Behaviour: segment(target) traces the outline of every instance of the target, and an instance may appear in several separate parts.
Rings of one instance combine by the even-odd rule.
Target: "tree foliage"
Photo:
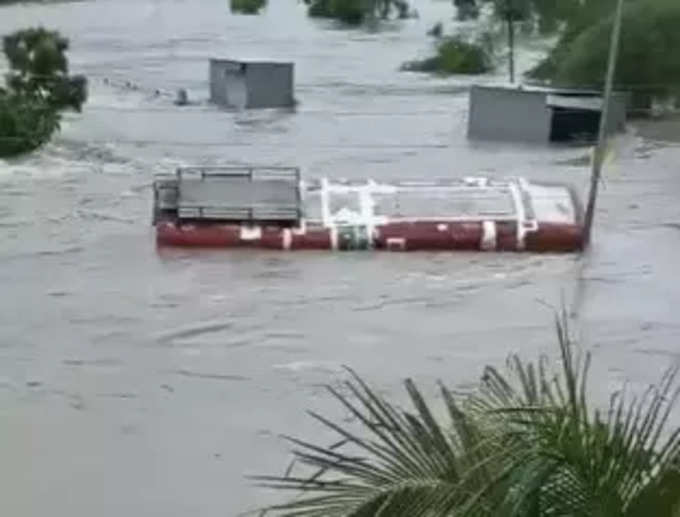
[[[515,33],[519,31],[527,35],[546,35],[558,32],[574,33],[574,27],[591,16],[601,12],[602,6],[614,0],[452,0],[457,10],[457,15],[460,20],[479,17],[480,7],[489,6],[492,14],[491,18],[485,21],[491,22],[491,32],[496,38],[505,33],[509,55],[511,80],[514,80],[514,59]]]
[[[230,0],[230,8],[231,12],[235,13],[252,15],[257,14],[266,6],[267,0]]]
[[[627,397],[624,390],[613,395],[606,412],[593,407],[588,398],[587,382],[591,357],[574,355],[564,316],[556,321],[562,368],[553,373],[547,358],[528,363],[512,355],[505,375],[492,367],[486,367],[477,391],[460,402],[444,384],[439,387],[446,411],[434,412],[412,381],[405,381],[412,409],[406,411],[392,404],[356,376],[340,390],[329,387],[329,392],[352,417],[358,429],[311,412],[312,417],[338,436],[338,442],[329,447],[290,437],[297,463],[306,467],[305,474],[296,475],[292,467],[284,476],[262,476],[255,478],[265,487],[299,492],[300,497],[268,509],[272,514],[284,516],[331,517],[553,517],[678,517],[680,513],[680,428],[666,434],[666,426],[679,393],[674,388],[677,369],[670,369],[657,384],[638,397]]]
[[[680,2],[673,0],[633,0],[625,7],[615,81],[618,87],[634,91],[641,91],[660,96],[677,95],[680,91],[680,62],[677,57],[677,51],[680,47]],[[613,20],[609,14],[584,30],[565,34],[550,55],[531,73],[533,77],[550,80],[561,85],[583,85],[602,86],[608,57],[610,36]]]
[[[70,46],[68,40],[55,31],[49,31],[43,28],[32,28],[16,32],[3,38],[3,49],[10,67],[10,71],[7,77],[7,87],[10,92],[27,95],[34,95],[42,99],[50,106],[57,110],[72,109],[79,111],[86,99],[86,79],[82,76],[69,76],[68,63],[66,52]]]
[[[303,0],[308,7],[308,14],[312,17],[318,17],[333,18],[348,24],[357,25],[367,20],[374,19],[387,19],[391,17],[406,18],[409,16],[409,3],[405,0]]]
[[[482,5],[490,5],[495,18],[516,24],[527,34],[559,34],[557,43],[544,59],[527,74],[530,78],[564,86],[577,86],[602,87],[607,63],[613,18],[617,0],[452,0],[460,13],[477,13]],[[634,104],[648,105],[653,97],[680,97],[680,62],[675,55],[680,46],[680,4],[677,0],[625,0],[619,57],[615,81],[616,87],[632,92]],[[500,25],[496,25],[496,32],[503,30]]]
[[[492,69],[491,56],[482,45],[469,42],[459,36],[454,37],[446,37],[437,42],[435,55],[426,59],[407,62],[402,67],[402,71],[429,72],[445,75],[460,74],[482,74]]]
[[[457,14],[457,18],[460,20],[476,19],[479,15],[479,6],[476,0],[453,0],[454,7],[456,8]]]
[[[515,21],[525,23],[527,31],[535,31],[545,35],[553,33],[563,28],[568,24],[589,24],[613,9],[614,0],[453,0],[454,5],[457,9],[460,17],[464,18],[477,16],[482,6],[491,4],[495,17],[505,20],[509,17]]]
[[[0,91],[0,156],[15,156],[35,149],[48,142],[53,132],[59,128],[59,118],[58,113],[41,100],[31,96],[15,94],[8,95]]]
[[[59,128],[60,112],[67,109],[80,111],[87,96],[87,83],[83,76],[70,76],[66,54],[69,44],[68,40],[55,31],[49,31],[43,28],[32,28],[16,32],[3,38],[3,49],[10,68],[6,78],[6,88],[0,88],[0,156],[11,156],[35,149],[47,141],[53,132]]]

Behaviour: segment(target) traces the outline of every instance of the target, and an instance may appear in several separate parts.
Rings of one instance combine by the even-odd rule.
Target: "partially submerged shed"
[[[593,141],[597,136],[603,103],[601,92],[594,90],[533,87],[521,86],[473,86],[470,93],[470,104],[468,126],[468,137],[475,139],[479,139],[536,142]],[[610,133],[621,131],[625,128],[627,102],[627,96],[622,93],[615,93],[612,97],[608,125]]]
[[[226,59],[210,59],[210,96],[211,102],[227,107],[239,109],[291,107],[294,103],[294,64],[290,62],[258,61],[241,61]]]

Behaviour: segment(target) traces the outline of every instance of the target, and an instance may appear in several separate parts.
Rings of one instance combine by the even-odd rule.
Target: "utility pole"
[[[589,247],[597,197],[608,132],[608,123],[609,111],[619,47],[620,32],[622,20],[623,0],[618,0],[612,29],[608,65],[606,75],[605,86],[598,138],[593,157],[589,195],[584,220],[584,248]]]
[[[518,16],[513,4],[517,0],[504,0],[503,8],[503,12],[507,26],[508,48],[508,58],[509,74],[510,84],[514,83],[515,77],[514,45],[515,34],[514,33],[514,21]]]
[[[514,83],[515,72],[514,59],[514,31],[513,12],[509,7],[507,10],[508,39],[509,55],[509,71],[510,83]]]

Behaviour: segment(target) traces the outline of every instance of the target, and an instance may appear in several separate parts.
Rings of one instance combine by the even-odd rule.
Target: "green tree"
[[[453,0],[453,4],[456,9],[457,13],[457,18],[460,20],[476,19],[479,15],[479,7],[476,0]]]
[[[422,72],[429,72],[443,75],[462,74],[482,74],[492,69],[492,62],[490,54],[481,44],[467,42],[462,37],[442,37],[436,44],[434,56],[420,60],[404,63],[401,68],[405,71]]]
[[[573,15],[573,11],[584,5],[588,0],[560,0],[454,0],[454,5],[459,19],[476,18],[480,13],[479,4],[487,4],[492,6],[493,18],[498,22],[493,32],[499,35],[505,33],[507,40],[509,78],[512,83],[515,79],[515,34],[518,28],[524,33],[531,34],[535,33],[548,34],[555,32]]]
[[[666,99],[670,97],[680,98],[680,65],[674,57],[676,51],[680,46],[680,34],[676,28],[680,22],[680,4],[672,0],[626,0],[615,82],[615,88],[631,92],[632,114],[648,115],[653,98]],[[528,77],[562,86],[589,86],[598,88],[602,85],[609,46],[609,34],[612,24],[613,0],[602,0],[603,4],[590,7],[599,17],[580,16],[569,24],[548,56],[528,73]]]
[[[550,79],[555,75],[557,67],[570,53],[572,44],[583,32],[597,24],[602,20],[606,20],[612,16],[616,5],[616,0],[584,0],[582,4],[578,4],[564,11],[564,15],[560,20],[561,29],[558,42],[545,59],[540,62],[534,69],[529,72],[530,77],[543,80]]]
[[[33,28],[16,32],[3,38],[3,49],[9,65],[5,88],[0,88],[0,156],[11,156],[32,150],[47,142],[54,131],[59,128],[61,111],[68,109],[80,111],[87,97],[87,83],[85,78],[79,75],[73,76],[69,75],[66,53],[69,45],[68,40],[55,31],[49,31],[43,28]]]
[[[494,15],[502,20],[506,20],[509,12],[513,13],[514,21],[522,21],[526,26],[525,31],[537,31],[543,34],[550,34],[560,29],[562,25],[577,16],[581,12],[589,11],[594,4],[606,4],[610,0],[453,0],[454,5],[457,9],[460,18],[476,18],[483,4],[492,4]]]
[[[409,6],[407,0],[303,0],[308,7],[308,15],[314,17],[323,17],[336,19],[345,23],[353,25],[361,24],[365,21],[373,19],[387,19],[391,17],[404,18],[408,17],[409,13]]]
[[[293,475],[294,467],[285,476],[266,476],[255,478],[265,487],[300,491],[300,498],[267,509],[276,515],[318,517],[494,517],[648,517],[677,517],[680,513],[680,429],[663,434],[679,392],[673,390],[677,369],[669,370],[658,385],[627,401],[624,391],[613,395],[608,409],[603,413],[589,402],[587,386],[590,357],[575,357],[566,326],[565,316],[556,321],[562,369],[553,373],[546,358],[527,363],[514,356],[509,359],[507,375],[491,367],[485,368],[478,391],[459,402],[447,387],[439,386],[446,411],[434,412],[411,380],[405,383],[413,410],[403,410],[387,401],[357,376],[340,390],[329,387],[329,392],[354,419],[358,429],[311,412],[311,416],[338,436],[338,442],[329,447],[289,437],[297,462],[308,468],[305,474]]]
[[[59,127],[59,114],[44,102],[31,96],[13,94],[9,96],[0,90],[0,156],[5,157],[14,156],[31,151],[48,142],[51,136]]]
[[[79,111],[87,98],[86,79],[82,75],[70,76],[66,54],[70,42],[55,31],[49,31],[43,28],[32,28],[16,32],[3,38],[3,49],[10,67],[10,71],[6,78],[8,90],[14,93],[40,97],[50,106],[58,110],[70,108]]]
[[[680,47],[680,2],[673,0],[640,0],[631,2],[626,6],[622,23],[622,31],[615,83],[619,88],[659,96],[677,95],[680,91],[680,62],[677,58],[677,51]],[[612,25],[612,16],[600,20],[575,36],[567,43],[561,42],[543,64],[533,71],[533,76],[546,77],[561,85],[583,85],[602,86],[609,47],[609,36]]]
[[[231,12],[236,13],[252,15],[257,14],[266,6],[267,0],[230,0],[230,8]]]

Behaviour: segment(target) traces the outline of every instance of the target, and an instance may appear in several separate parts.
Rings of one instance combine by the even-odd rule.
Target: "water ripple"
[[[172,330],[161,335],[156,338],[156,341],[163,344],[175,344],[176,341],[188,339],[208,334],[220,332],[231,329],[234,325],[230,322],[219,322],[215,323],[206,323],[180,329]]]
[[[174,374],[186,377],[204,379],[212,380],[233,381],[247,381],[252,379],[241,375],[231,374],[221,374],[198,372],[184,369],[180,369],[173,372]]]

